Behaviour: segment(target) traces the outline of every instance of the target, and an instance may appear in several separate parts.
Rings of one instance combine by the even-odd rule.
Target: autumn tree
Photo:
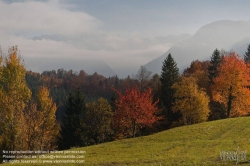
[[[40,148],[40,141],[39,143],[40,137],[40,126],[42,119],[42,115],[41,111],[38,111],[37,108],[37,103],[34,101],[30,101],[29,107],[25,112],[24,116],[25,124],[23,127],[25,128],[25,132],[23,133],[25,136],[25,142],[24,142],[26,149],[31,150],[39,150]]]
[[[76,93],[69,93],[69,94],[66,107],[65,115],[62,122],[61,126],[60,135],[58,142],[59,149],[68,149],[71,147],[80,147],[85,145],[86,141],[86,137],[84,134],[85,126],[84,117],[86,114],[86,108],[85,97],[83,93],[81,91],[79,87],[75,92]]]
[[[249,86],[250,78],[249,73],[249,69],[242,59],[241,59],[239,55],[235,53],[231,53],[230,55],[226,55],[223,59],[221,64],[218,70],[218,77],[217,77],[213,79],[214,83],[214,84],[211,89],[212,89],[212,95],[214,100],[219,102],[223,104],[225,107],[227,111],[227,117],[232,117],[245,115],[249,113],[250,103],[249,104],[250,91],[247,87]]]
[[[160,99],[161,103],[163,106],[163,114],[168,121],[169,121],[167,126],[171,125],[172,122],[177,121],[180,117],[179,113],[175,112],[175,114],[172,109],[173,105],[173,104],[175,101],[174,95],[175,91],[172,87],[172,85],[178,81],[179,75],[179,70],[177,66],[177,64],[172,57],[170,53],[164,61],[163,64],[160,78],[161,84],[161,90]]]
[[[86,125],[86,133],[88,141],[88,144],[97,144],[109,141],[112,139],[113,131],[111,128],[112,114],[113,114],[112,111],[111,107],[109,103],[106,99],[102,98],[99,98],[97,102],[91,102],[86,104],[87,111],[86,112],[86,117],[84,117]]]
[[[173,107],[173,111],[181,113],[182,117],[182,123],[186,125],[197,123],[199,123],[207,120],[210,111],[208,105],[209,101],[209,97],[206,94],[204,90],[199,88],[196,82],[197,81],[195,78],[191,77],[186,77],[182,76],[181,79],[171,87],[175,89],[175,93],[174,96],[176,99]]]
[[[25,78],[26,71],[22,60],[18,54],[18,50],[17,46],[13,47],[10,47],[8,52],[9,54],[4,60],[3,65],[1,62],[0,71],[1,76],[0,85],[0,99],[1,97],[0,104],[0,132],[2,139],[2,148],[8,150],[20,150],[23,148],[24,136],[23,134],[24,130],[23,125],[24,127],[24,111],[31,96],[31,93],[26,83]],[[0,59],[3,60],[2,56]]]
[[[57,147],[56,144],[57,138],[59,131],[59,126],[56,120],[56,104],[55,104],[50,96],[50,92],[49,91],[46,87],[42,86],[39,90],[38,92],[37,99],[37,111],[41,112],[40,113],[40,119],[37,119],[37,123],[39,123],[39,140],[40,150],[49,149],[54,149]]]
[[[186,68],[183,73],[183,77],[184,76],[188,77],[191,76],[196,79],[197,84],[199,88],[202,88],[206,90],[207,93],[209,90],[209,85],[208,81],[209,81],[208,73],[207,69],[209,65],[209,61],[202,61],[196,60],[191,62],[190,67]]]
[[[246,63],[250,62],[250,43],[247,48],[247,50],[244,55],[244,59],[245,63]]]
[[[149,82],[149,86],[152,90],[153,95],[154,97],[153,96],[154,101],[156,101],[160,98],[161,92],[161,85],[160,76],[158,74],[154,74],[150,80]]]
[[[147,89],[149,85],[149,81],[151,78],[152,72],[148,71],[144,66],[141,66],[136,75],[136,79],[137,79],[139,83],[139,87],[141,91],[143,91]]]
[[[137,87],[127,88],[125,94],[123,94],[119,91],[115,89],[113,89],[118,95],[119,98],[115,101],[116,106],[116,110],[115,110],[113,118],[114,118],[114,123],[115,127],[119,129],[123,136],[128,137],[135,137],[137,130],[142,127],[147,125],[151,125],[159,119],[156,117],[157,109],[156,105],[158,101],[153,103],[152,92],[151,88],[146,91],[142,92],[141,92],[139,88]]]

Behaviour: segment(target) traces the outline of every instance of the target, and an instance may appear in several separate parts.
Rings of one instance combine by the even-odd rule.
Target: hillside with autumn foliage
[[[128,138],[144,136],[181,126],[192,125],[203,122],[235,117],[248,116],[250,112],[250,45],[248,45],[244,57],[240,57],[237,53],[215,50],[211,54],[210,61],[204,61],[194,60],[182,74],[179,73],[178,65],[170,53],[163,62],[161,75],[152,73],[142,66],[135,76],[121,79],[116,76],[107,78],[97,73],[90,75],[83,71],[76,71],[60,69],[38,73],[26,70],[17,46],[9,47],[8,57],[1,56],[0,77],[0,115],[1,119],[0,126],[0,145],[2,150],[15,151],[26,149],[31,150],[65,150],[75,147],[83,147]]]

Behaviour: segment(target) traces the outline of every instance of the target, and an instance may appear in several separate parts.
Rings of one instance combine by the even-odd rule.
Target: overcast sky
[[[110,67],[116,71],[124,69],[128,67],[134,69],[158,57],[167,51],[173,43],[159,40],[158,36],[162,37],[170,35],[179,35],[185,33],[193,35],[201,26],[219,20],[239,20],[250,21],[250,0],[38,0],[34,1],[30,0],[0,0],[0,44],[4,53],[7,53],[8,46],[18,45],[23,57],[44,57],[67,58],[90,59],[98,59],[107,63]],[[50,40],[46,39],[40,40],[31,40],[34,36],[49,35],[54,34],[61,35],[65,38],[58,40]]]

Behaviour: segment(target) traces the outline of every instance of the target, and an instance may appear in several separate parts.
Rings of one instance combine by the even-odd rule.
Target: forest
[[[142,66],[134,77],[119,78],[115,76],[107,78],[97,73],[90,75],[83,71],[68,71],[61,69],[38,73],[25,70],[25,61],[20,57],[18,47],[14,46],[9,48],[8,57],[0,56],[0,148],[6,150],[62,150],[77,147],[88,146],[121,139],[147,135],[175,127],[215,120],[250,115],[250,43],[243,57],[234,52],[215,49],[211,54],[210,60],[206,61],[194,60],[181,74],[174,59],[174,55],[169,54],[162,64],[162,70],[160,75],[152,73]]]

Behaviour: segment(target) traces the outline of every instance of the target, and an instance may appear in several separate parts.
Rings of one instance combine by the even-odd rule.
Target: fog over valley
[[[131,2],[109,1],[106,3],[98,1],[56,0],[41,0],[37,1],[23,0],[0,0],[0,44],[4,55],[7,55],[8,46],[18,45],[22,57],[28,70],[39,72],[46,70],[56,70],[60,68],[77,71],[84,70],[90,74],[97,72],[106,77],[116,75],[122,78],[138,73],[137,72],[141,65],[154,73],[160,74],[162,62],[168,53],[172,53],[181,70],[187,67],[191,61],[196,59],[203,60],[209,59],[214,49],[234,50],[243,55],[249,41],[249,28],[250,24],[249,1],[241,1],[245,3],[236,3],[239,1],[231,1],[226,3],[214,1],[209,2],[196,0],[180,2],[163,1],[159,0],[154,3],[148,0],[141,2]],[[230,10],[233,6],[239,10]],[[221,8],[222,3],[225,7]]]

